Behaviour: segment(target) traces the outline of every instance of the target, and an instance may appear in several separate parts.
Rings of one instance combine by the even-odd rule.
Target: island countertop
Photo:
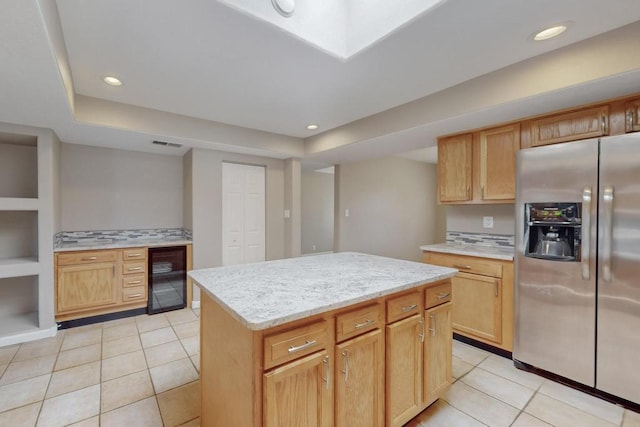
[[[424,251],[446,253],[478,257],[496,259],[508,261],[513,261],[514,257],[514,247],[485,246],[481,245],[448,243],[442,243],[440,244],[435,244],[420,246],[420,250]]]
[[[343,252],[215,268],[195,270],[188,273],[196,284],[238,321],[251,330],[261,330],[313,315],[348,306],[454,276],[458,271],[450,268],[353,252]]]

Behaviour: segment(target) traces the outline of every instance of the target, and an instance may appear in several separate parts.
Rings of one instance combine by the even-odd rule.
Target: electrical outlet
[[[491,216],[484,216],[483,219],[483,228],[493,228],[494,224],[494,218]]]
[[[350,214],[349,209],[345,209],[344,214],[345,217],[349,217]]]
[[[312,251],[314,251],[315,253],[316,249],[316,245],[312,245]]]
[[[284,218],[287,219],[291,218],[291,211],[289,209],[285,209],[284,212]]]

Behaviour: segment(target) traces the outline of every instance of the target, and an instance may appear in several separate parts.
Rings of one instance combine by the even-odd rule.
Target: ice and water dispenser
[[[557,261],[580,261],[580,249],[582,226],[581,211],[582,203],[525,203],[525,237],[525,256],[535,258]]]

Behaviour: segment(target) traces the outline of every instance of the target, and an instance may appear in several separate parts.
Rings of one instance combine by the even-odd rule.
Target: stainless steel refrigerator
[[[550,372],[632,402],[640,402],[640,134],[625,135],[525,149],[519,152],[517,162],[516,229],[516,267],[514,360]]]

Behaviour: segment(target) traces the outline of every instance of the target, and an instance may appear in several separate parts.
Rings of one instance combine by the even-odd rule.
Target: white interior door
[[[223,205],[222,213],[223,259],[223,265],[230,265],[261,261],[265,261],[265,168],[260,166],[243,165],[230,163],[223,163],[222,173]]]

